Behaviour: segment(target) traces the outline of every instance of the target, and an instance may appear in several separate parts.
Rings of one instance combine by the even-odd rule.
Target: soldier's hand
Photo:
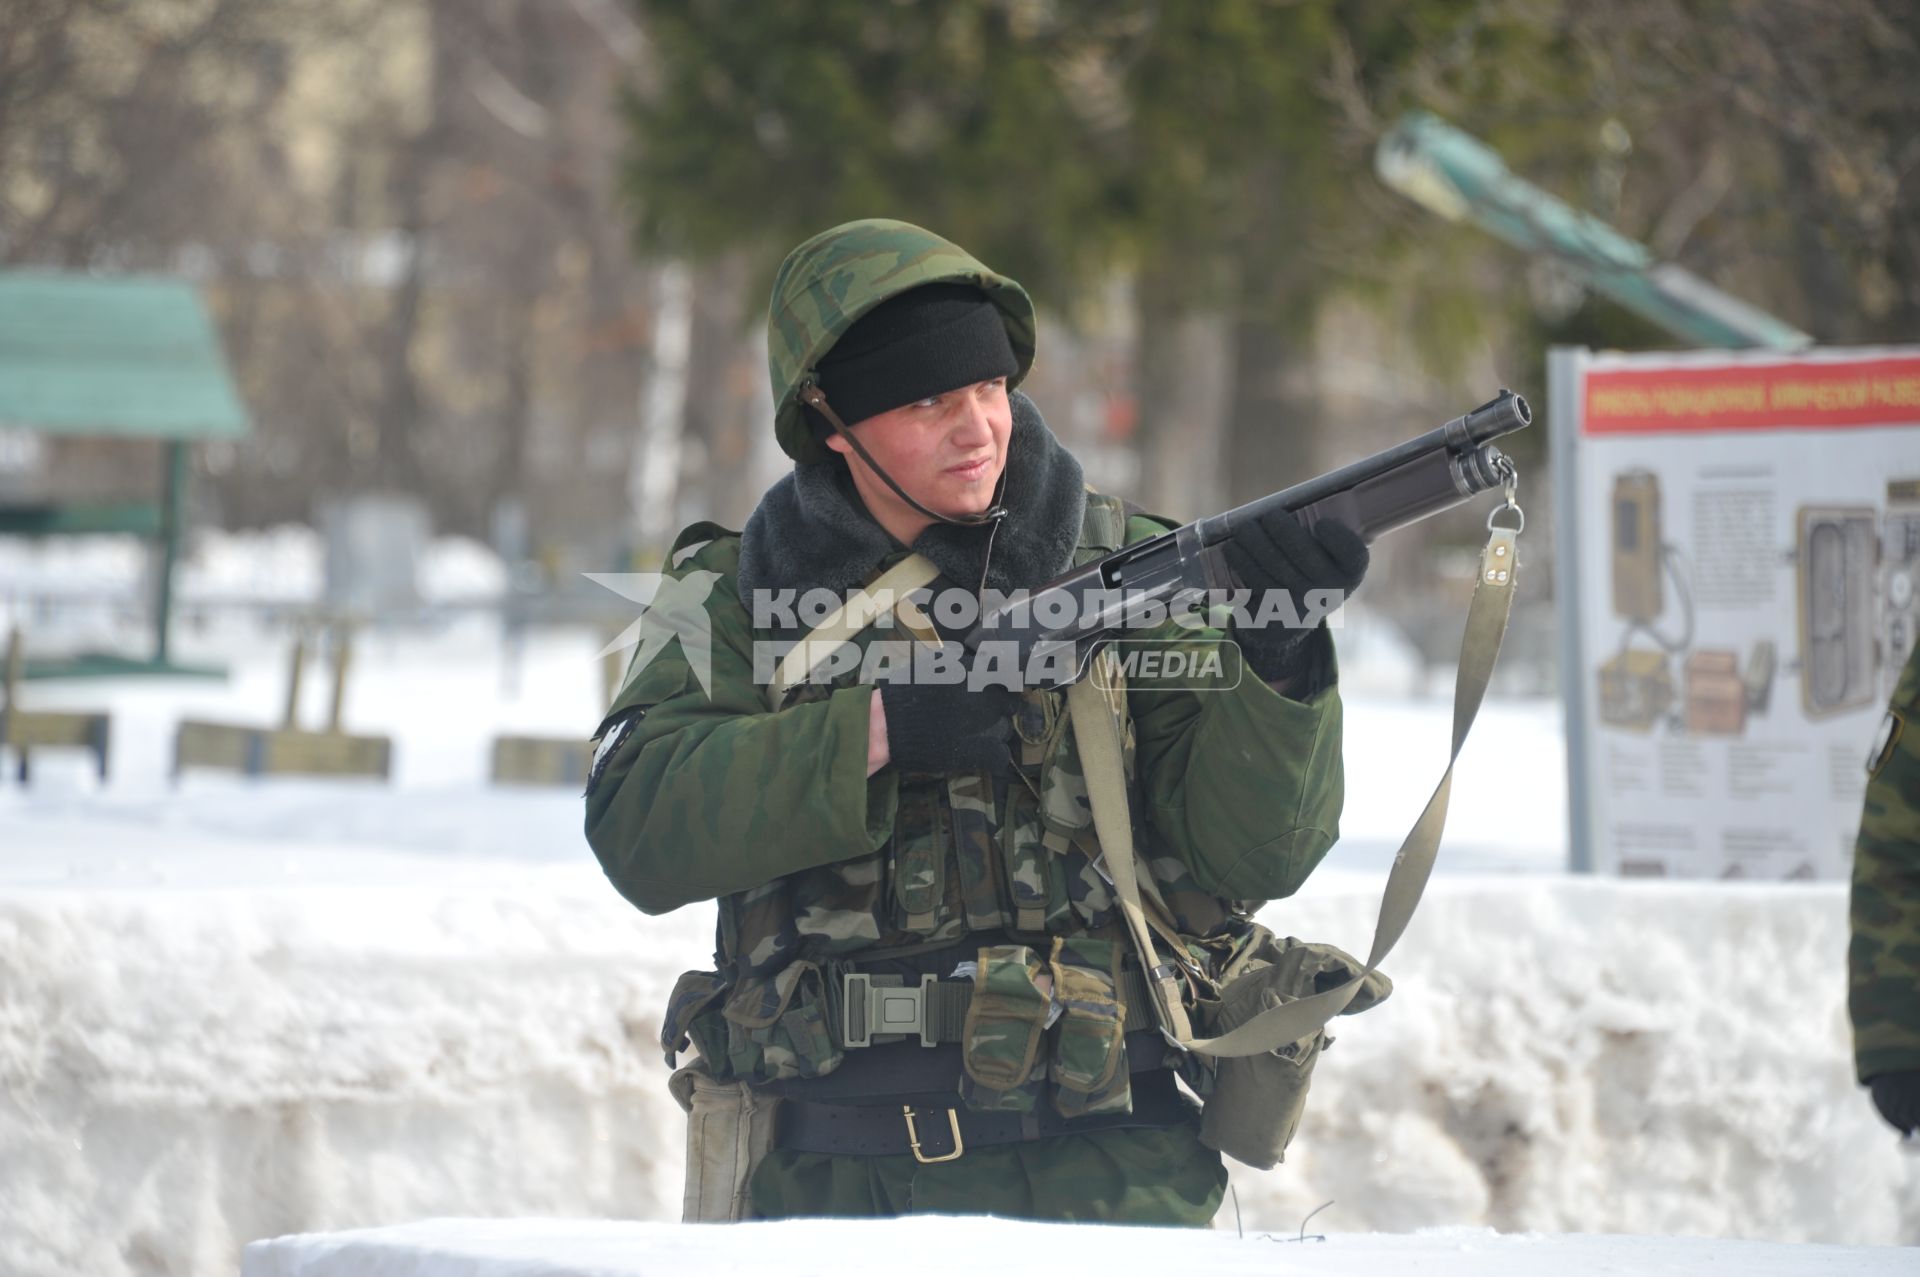
[[[1365,541],[1351,528],[1335,519],[1322,519],[1310,530],[1289,512],[1274,510],[1242,527],[1222,548],[1230,569],[1244,587],[1256,591],[1280,589],[1292,592],[1299,607],[1308,591],[1333,589],[1349,594],[1362,583],[1371,557]]]
[[[1275,589],[1287,591],[1292,597],[1294,614],[1304,614],[1309,591],[1336,590],[1349,595],[1363,580],[1371,558],[1367,545],[1357,532],[1338,520],[1322,519],[1310,530],[1288,512],[1275,510],[1242,528],[1222,547],[1228,566],[1240,585],[1257,593]],[[1314,628],[1290,629],[1275,623],[1255,629],[1236,629],[1235,634],[1250,667],[1269,683],[1290,678],[1308,661]]]
[[[983,771],[1004,775],[1014,769],[1009,743],[1021,694],[1002,687],[985,687],[972,691],[963,683],[910,684],[886,683],[879,687],[889,760],[902,771],[948,776]]]
[[[1870,1080],[1869,1085],[1873,1102],[1885,1120],[1904,1135],[1911,1135],[1920,1125],[1920,1070],[1908,1070],[1881,1074]]]

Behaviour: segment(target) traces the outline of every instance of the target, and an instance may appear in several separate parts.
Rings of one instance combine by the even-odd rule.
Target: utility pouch
[[[727,1001],[723,1013],[727,1025],[727,1076],[763,1082],[822,1076],[837,1068],[845,1056],[831,1029],[835,1008],[830,1001],[829,982],[817,963],[797,960],[772,977],[744,982]]]
[[[1088,937],[1056,937],[1051,960],[1054,996],[1063,1010],[1053,1036],[1049,1073],[1054,1087],[1054,1106],[1063,1117],[1073,1118],[1097,1114],[1124,1114],[1132,1111],[1125,1033],[1127,1008],[1120,999],[1118,974],[1123,945],[1113,940]]]
[[[1202,1115],[1201,1140],[1205,1145],[1248,1165],[1267,1170],[1280,1161],[1300,1122],[1314,1065],[1331,1038],[1323,1031],[1270,1052],[1242,1057],[1218,1057],[1213,1061],[1214,1076]],[[1363,974],[1364,964],[1333,945],[1275,938],[1266,928],[1256,925],[1221,973],[1218,1000],[1202,1000],[1196,1010],[1206,1036],[1218,1036],[1247,1023],[1269,1008],[1345,984]],[[1371,1008],[1391,993],[1391,981],[1376,971],[1368,976],[1344,1012],[1350,1014]]]
[[[727,1027],[716,1004],[727,991],[727,980],[717,972],[687,971],[680,976],[671,994],[662,1023],[660,1042],[668,1068],[675,1067],[679,1053],[693,1046],[706,1061],[725,1061],[727,1057]]]
[[[718,1081],[707,1072],[705,1060],[697,1060],[672,1074],[668,1089],[688,1115],[683,1222],[711,1223],[739,1221],[750,1216],[749,1187],[752,1174],[771,1146],[778,1098],[753,1091],[746,1083]]]
[[[1026,945],[1006,945],[980,948],[974,990],[967,1011],[962,1042],[962,1072],[958,1092],[970,1109],[1031,1113],[1044,1085],[1047,1062],[1041,1051],[1053,1006],[1052,980],[1040,958]]]

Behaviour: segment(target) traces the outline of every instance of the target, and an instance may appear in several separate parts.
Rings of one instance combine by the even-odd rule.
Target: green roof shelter
[[[50,500],[0,503],[0,535],[132,533],[154,539],[162,551],[154,604],[154,651],[149,659],[101,657],[28,665],[28,676],[147,673],[218,673],[175,666],[168,657],[173,577],[182,539],[190,446],[197,441],[245,438],[251,427],[225,362],[216,331],[196,290],[185,281],[156,277],[106,277],[26,271],[0,271],[0,427],[60,438],[107,438],[154,442],[164,451],[163,480],[158,502],[75,503]]]

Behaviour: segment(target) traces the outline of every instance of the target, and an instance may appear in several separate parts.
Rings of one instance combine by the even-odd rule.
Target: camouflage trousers
[[[1155,1128],[1120,1128],[968,1150],[962,1158],[949,1163],[921,1164],[910,1155],[869,1157],[772,1150],[756,1171],[750,1186],[753,1218],[868,1217],[914,1214],[981,1214],[1037,1220],[1208,1227],[1226,1192],[1227,1174],[1219,1154],[1200,1144],[1197,1123]]]

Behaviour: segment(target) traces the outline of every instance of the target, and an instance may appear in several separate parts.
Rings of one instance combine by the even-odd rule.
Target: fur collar
[[[862,585],[900,544],[868,514],[842,464],[800,464],[768,490],[743,529],[737,577],[739,597],[750,610],[754,590],[825,588],[839,594]],[[1087,500],[1081,464],[1056,440],[1030,399],[1018,392],[1011,394],[1012,424],[1003,501],[1010,512],[993,539],[986,584],[1001,591],[1035,587],[1067,570],[1080,537]],[[912,545],[939,568],[945,583],[972,590],[979,582],[989,529],[934,523]]]

